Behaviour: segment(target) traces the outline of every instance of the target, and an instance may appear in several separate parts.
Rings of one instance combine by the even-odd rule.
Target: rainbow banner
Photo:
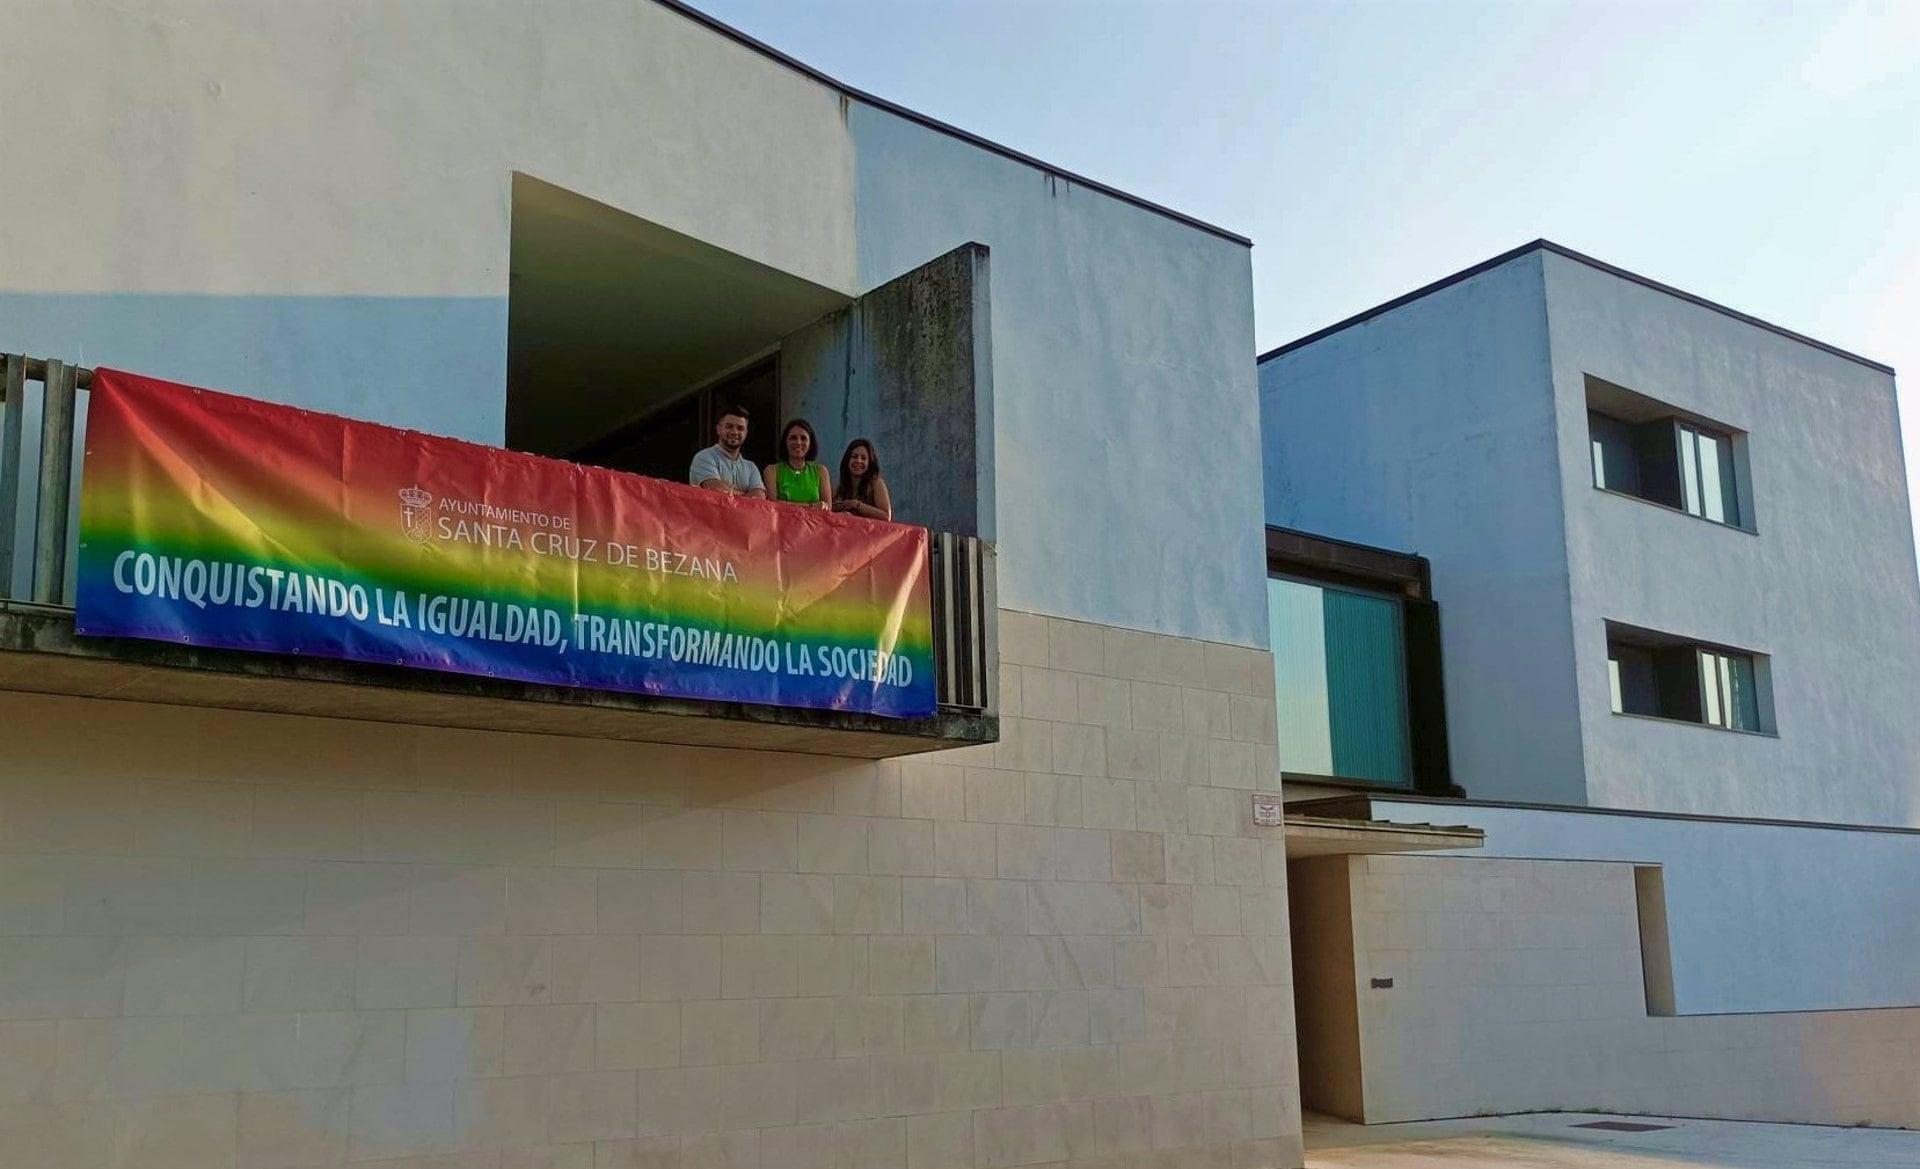
[[[283,654],[298,654],[653,695],[921,717],[935,712],[926,530],[718,494],[688,486],[435,437],[101,369],[94,372],[86,435],[76,632]]]

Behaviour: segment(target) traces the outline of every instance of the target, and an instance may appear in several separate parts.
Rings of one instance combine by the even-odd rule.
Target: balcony
[[[993,741],[998,738],[996,613],[992,546],[977,537],[936,531],[929,542],[936,711],[929,717],[898,719],[854,712],[660,697],[629,692],[521,682],[461,673],[126,639],[75,636],[74,607],[81,469],[91,371],[56,361],[6,354],[0,390],[0,689],[415,724],[872,758],[888,757]]]

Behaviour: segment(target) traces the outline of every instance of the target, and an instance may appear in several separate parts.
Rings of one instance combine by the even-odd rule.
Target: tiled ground
[[[1307,1169],[1461,1169],[1484,1166],[1506,1169],[1893,1169],[1920,1169],[1920,1131],[1611,1116],[1597,1114],[1550,1113],[1367,1126],[1311,1115],[1305,1121]],[[1673,1126],[1639,1134],[1575,1127],[1604,1119]]]

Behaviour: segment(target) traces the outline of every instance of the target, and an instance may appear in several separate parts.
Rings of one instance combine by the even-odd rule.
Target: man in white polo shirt
[[[764,499],[766,495],[761,471],[741,454],[748,431],[748,420],[744,407],[728,406],[719,414],[715,428],[717,443],[698,452],[692,459],[689,476],[690,483],[701,488],[730,494]]]

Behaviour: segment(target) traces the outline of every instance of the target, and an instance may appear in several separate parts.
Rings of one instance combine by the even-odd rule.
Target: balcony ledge
[[[876,759],[993,742],[1000,736],[995,714],[946,708],[927,719],[888,719],[866,714],[688,700],[537,684],[333,660],[269,655],[122,639],[76,637],[70,608],[0,601],[0,689],[144,702],[460,728]]]

